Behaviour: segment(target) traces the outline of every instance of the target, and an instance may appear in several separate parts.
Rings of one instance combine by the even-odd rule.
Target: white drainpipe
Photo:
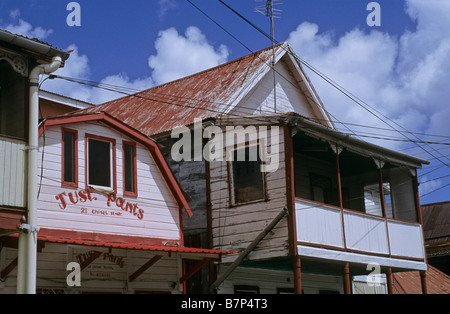
[[[34,68],[29,75],[30,88],[29,89],[29,133],[28,156],[28,169],[27,204],[28,210],[27,223],[21,225],[21,230],[19,233],[18,268],[17,285],[17,293],[36,294],[36,288],[37,249],[37,233],[39,230],[37,226],[37,180],[38,176],[37,167],[38,136],[39,102],[39,79],[41,74],[49,74],[55,71],[61,66],[62,60],[60,56],[55,56],[50,64],[40,65]]]

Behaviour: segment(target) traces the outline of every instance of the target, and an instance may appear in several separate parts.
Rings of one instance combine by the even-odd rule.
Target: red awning
[[[45,237],[38,237],[38,241],[53,243],[90,246],[123,249],[128,249],[149,251],[166,252],[193,254],[197,254],[203,257],[210,255],[219,257],[223,254],[237,253],[230,251],[215,250],[209,249],[196,248],[177,246],[151,245],[134,244],[124,243],[119,243],[98,241],[84,240],[68,239]]]

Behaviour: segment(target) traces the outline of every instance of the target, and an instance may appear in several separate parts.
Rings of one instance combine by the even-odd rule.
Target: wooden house
[[[427,268],[417,186],[416,170],[428,162],[362,141],[337,130],[302,67],[287,43],[275,46],[274,56],[271,49],[265,49],[214,68],[82,111],[76,114],[106,114],[157,141],[173,172],[190,199],[189,203],[194,216],[183,225],[186,241],[201,248],[237,252],[223,257],[220,263],[211,263],[198,272],[196,293],[351,293],[351,278],[356,275],[368,275],[371,280],[378,280],[378,274],[385,273],[390,283],[392,273],[413,270],[424,272]],[[243,132],[241,146],[226,141],[228,131]],[[237,156],[250,156],[251,149],[259,153],[255,159],[237,160]],[[216,140],[215,150],[210,147],[212,138]]]
[[[62,115],[75,110],[90,107],[90,104],[43,91],[38,96],[36,78],[29,73],[40,66],[45,74],[50,70],[43,66],[57,56],[63,65],[69,54],[39,41],[0,30],[0,256],[0,294],[27,293],[185,293],[193,275],[207,262],[220,260],[223,251],[187,247],[184,242],[182,210],[188,218],[192,213],[183,192],[155,142],[134,129],[106,114],[88,114],[67,117]]]
[[[212,260],[220,260],[222,251],[185,247],[182,229],[183,221],[181,212],[185,210],[190,217],[192,213],[182,191],[155,143],[146,137],[106,114],[91,114],[77,116],[48,118],[40,125],[38,215],[37,293],[184,293],[186,282],[195,272],[195,267]],[[9,293],[15,288],[14,266],[17,262],[17,237],[12,235],[3,240],[2,258],[4,285],[4,292]],[[67,268],[70,263],[77,263],[81,272],[77,283]],[[185,264],[190,261],[190,268]]]

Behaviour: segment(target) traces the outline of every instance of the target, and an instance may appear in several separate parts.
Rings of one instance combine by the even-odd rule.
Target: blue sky
[[[370,0],[285,0],[277,8],[283,10],[280,18],[275,19],[275,38],[279,41],[288,40],[295,53],[380,113],[375,117],[313,73],[308,73],[326,107],[339,121],[352,124],[347,126],[354,131],[367,136],[366,140],[432,161],[431,165],[420,171],[422,203],[450,200],[450,186],[431,192],[450,183],[450,145],[417,144],[372,138],[381,136],[404,138],[400,133],[383,130],[392,127],[417,133],[406,135],[411,139],[432,142],[450,143],[450,113],[448,84],[450,77],[450,0],[380,0],[381,26],[369,27],[366,22],[369,12],[365,9]],[[56,74],[139,89],[145,89],[234,59],[269,46],[269,40],[233,13],[217,0],[190,0],[247,47],[245,47],[221,29],[186,0],[80,0],[81,14],[81,27],[69,27],[66,22],[68,0],[1,0],[0,5],[0,28],[43,40],[61,49],[74,49],[65,67]],[[59,80],[45,82],[44,88],[72,97],[97,103],[121,96],[96,89]],[[267,17],[255,12],[254,8],[265,3],[252,0],[223,0],[230,6],[268,33],[270,23]],[[353,124],[369,126],[374,128],[358,127]]]

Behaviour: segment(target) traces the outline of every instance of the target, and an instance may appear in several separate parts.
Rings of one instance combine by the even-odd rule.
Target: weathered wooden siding
[[[314,118],[316,117],[305,97],[284,61],[282,60],[276,64],[275,68],[276,72],[276,112],[295,112],[304,116]],[[236,114],[252,114],[274,112],[274,87],[273,72],[269,71],[237,106],[232,112]]]
[[[218,294],[234,294],[234,286],[251,286],[258,287],[261,294],[293,293],[294,289],[294,280],[292,271],[276,270],[242,267],[238,267],[219,288]],[[302,290],[304,294],[318,294],[328,292],[343,293],[343,281],[342,276],[325,275],[305,273],[302,273]],[[225,271],[226,265],[219,267],[219,271]]]
[[[229,169],[226,161],[211,161],[210,166],[212,223],[213,248],[242,252],[286,206],[286,186],[284,148],[284,136],[282,128],[280,128],[279,137],[279,166],[277,171],[265,173],[265,186],[268,200],[240,205],[230,206],[230,198]],[[257,259],[288,255],[288,233],[287,220],[285,217],[248,257],[252,259]],[[237,255],[229,255],[223,258],[223,262],[233,261]]]
[[[39,172],[43,153],[43,164],[42,181],[38,180],[40,187],[38,207],[38,225],[42,228],[58,229],[126,235],[169,239],[178,241],[180,237],[179,209],[164,180],[147,149],[138,143],[136,148],[138,181],[137,179],[138,197],[123,197],[122,146],[123,141],[131,141],[130,139],[107,127],[97,123],[84,123],[64,126],[78,131],[78,188],[61,187],[61,142],[62,132],[61,127],[52,127],[47,129],[45,133],[45,147],[43,147],[44,137],[40,137]],[[116,176],[117,190],[116,199],[120,198],[131,204],[136,204],[143,212],[141,217],[123,210],[111,201],[108,206],[108,194],[91,192],[92,196],[96,200],[83,202],[81,195],[75,195],[86,190],[85,167],[85,133],[116,139]],[[63,210],[60,200],[56,197],[62,193],[66,193],[65,198],[67,205]],[[73,204],[69,198],[69,192],[77,203]]]
[[[181,276],[182,268],[181,260],[175,253],[170,256],[166,253],[127,250],[121,249],[109,249],[102,248],[46,243],[42,251],[38,253],[37,268],[37,293],[44,293],[131,293],[159,292],[170,293],[182,293],[182,286],[178,283]],[[69,262],[80,262],[83,254],[88,254],[92,252],[101,252],[100,256],[81,272],[81,286],[68,286],[67,278],[71,271],[67,271],[66,268]],[[16,293],[17,267],[5,278],[0,293],[11,294]],[[129,281],[129,276],[156,255],[164,255],[161,259],[133,281]],[[4,248],[0,257],[0,264],[1,270],[17,257],[17,249]]]

